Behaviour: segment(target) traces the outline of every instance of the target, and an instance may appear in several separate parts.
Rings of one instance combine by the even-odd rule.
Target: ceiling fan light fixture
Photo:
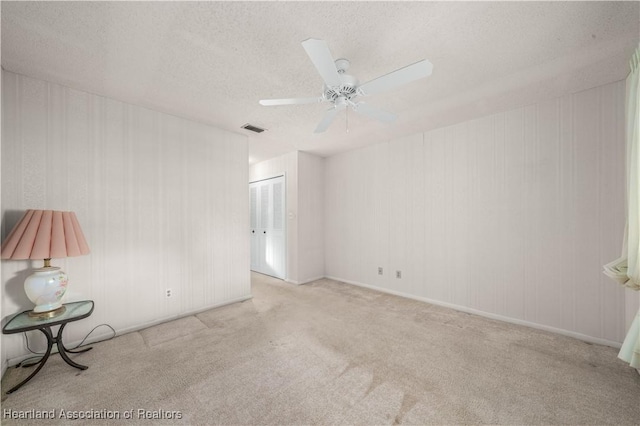
[[[334,100],[334,102],[335,108],[340,109],[345,109],[348,104],[348,98],[344,96],[341,96]]]

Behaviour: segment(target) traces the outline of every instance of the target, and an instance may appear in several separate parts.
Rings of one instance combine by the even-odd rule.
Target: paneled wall
[[[3,377],[7,367],[6,346],[0,337],[0,360],[1,366],[0,373]],[[5,299],[3,286],[0,286],[0,318],[4,318],[3,305],[2,301]],[[2,170],[2,164],[1,157],[2,159],[1,148],[0,150],[0,211],[4,211],[2,208],[1,192]],[[4,86],[2,82],[3,78],[0,74],[0,96],[3,92]],[[2,274],[3,266],[2,262],[0,262],[0,279],[2,279]],[[2,115],[3,109],[1,99],[0,102],[0,118]],[[0,130],[1,128],[3,123],[0,126]],[[0,140],[1,143],[1,137]]]
[[[247,177],[247,142],[244,136],[117,101],[3,71],[2,182],[2,233],[3,239],[27,208],[39,208],[75,211],[91,248],[91,255],[51,261],[68,272],[70,284],[66,300],[92,299],[96,303],[94,314],[88,319],[68,325],[68,341],[77,341],[96,325],[106,322],[121,332],[250,297]],[[22,283],[30,267],[40,267],[42,261],[6,261],[2,262],[3,313],[7,315],[33,306],[24,295]],[[22,336],[3,336],[9,359],[25,354]],[[165,297],[165,289],[172,289],[172,298]]]
[[[325,159],[325,253],[326,275],[337,279],[512,321],[614,345],[625,338],[624,290],[601,273],[602,265],[620,255],[624,216],[624,82],[618,82],[579,93],[339,155]],[[378,275],[378,267],[383,267],[383,275]]]
[[[324,158],[302,152],[298,152],[298,256],[299,266],[298,282],[303,283],[310,282],[324,277],[324,163]]]

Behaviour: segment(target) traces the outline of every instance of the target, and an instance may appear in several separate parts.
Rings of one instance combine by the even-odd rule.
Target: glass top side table
[[[63,328],[70,322],[77,321],[89,317],[93,311],[94,307],[94,301],[88,300],[63,304],[64,312],[54,317],[50,318],[35,317],[28,314],[32,311],[25,311],[14,316],[3,328],[3,334],[11,334],[20,333],[32,330],[40,330],[45,336],[47,340],[47,349],[41,360],[37,362],[38,366],[27,378],[7,392],[7,394],[13,393],[21,387],[37,374],[47,361],[51,353],[54,343],[56,344],[60,355],[65,362],[70,365],[81,370],[87,369],[88,367],[74,362],[68,357],[67,353],[83,353],[93,348],[89,347],[76,351],[65,348],[62,338]],[[55,338],[50,328],[57,325],[60,326]]]

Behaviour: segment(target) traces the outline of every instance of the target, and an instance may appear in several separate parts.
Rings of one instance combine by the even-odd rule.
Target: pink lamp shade
[[[90,252],[88,245],[76,217],[75,213],[49,210],[28,210],[17,225],[12,230],[2,245],[0,257],[4,259],[44,259],[44,266],[34,270],[32,274],[25,279],[24,287],[27,297],[36,305],[30,315],[41,317],[51,317],[61,314],[65,309],[61,301],[67,289],[67,275],[57,267],[50,265],[50,258],[60,258],[83,255]]]
[[[48,210],[28,210],[17,225],[12,230],[2,245],[1,252],[1,259],[41,259],[62,258],[83,255],[90,253],[88,245],[74,212],[68,212]]]

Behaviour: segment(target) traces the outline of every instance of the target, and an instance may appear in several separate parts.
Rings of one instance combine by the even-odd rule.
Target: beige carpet
[[[19,410],[61,410],[107,414],[106,409],[121,414],[121,421],[64,420],[45,421],[1,419],[3,424],[445,424],[640,424],[640,375],[616,358],[617,350],[545,332],[491,320],[327,280],[298,287],[254,273],[252,300],[210,311],[126,335],[96,345],[92,351],[73,357],[91,367],[81,372],[68,366],[56,354],[33,380],[11,396],[3,396],[2,410]],[[181,419],[161,420],[138,419],[138,409],[154,411],[157,415],[179,410]],[[5,391],[29,370],[10,368],[1,383]],[[123,420],[124,413],[134,409],[133,419]]]

